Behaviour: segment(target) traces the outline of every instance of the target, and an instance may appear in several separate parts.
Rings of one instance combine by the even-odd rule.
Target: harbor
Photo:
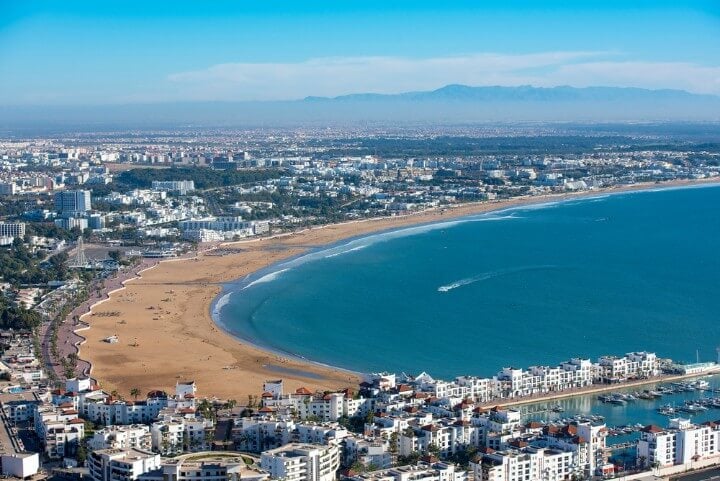
[[[694,423],[703,423],[720,419],[720,375],[713,375],[694,380],[671,382],[663,382],[645,386],[641,390],[635,387],[617,390],[609,393],[581,395],[549,402],[540,402],[517,407],[525,419],[556,423],[585,419],[606,424],[611,437],[630,435],[647,425],[667,426],[670,418],[680,417],[691,418]]]

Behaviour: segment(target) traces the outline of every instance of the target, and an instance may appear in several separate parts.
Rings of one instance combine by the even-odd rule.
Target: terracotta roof
[[[312,393],[311,391],[304,387],[301,387],[297,389],[295,393],[299,395],[311,395]]]
[[[263,392],[261,396],[263,398],[272,398],[273,396],[273,394],[269,392]]]
[[[79,418],[74,418],[76,419],[69,420],[68,423],[71,424],[84,424],[84,420]]]
[[[259,408],[259,412],[267,413],[274,412],[274,409],[269,407],[264,407],[260,409]]]
[[[655,425],[649,425],[643,428],[642,427],[642,431],[648,433],[658,433],[663,432],[663,429]]]

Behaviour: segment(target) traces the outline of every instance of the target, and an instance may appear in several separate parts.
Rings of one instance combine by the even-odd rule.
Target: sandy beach
[[[177,380],[196,380],[201,396],[235,399],[244,405],[249,395],[260,395],[264,380],[282,378],[288,391],[304,386],[312,390],[355,388],[360,380],[359,375],[267,352],[230,336],[216,326],[210,315],[210,305],[222,288],[222,283],[238,279],[267,266],[317,247],[348,238],[415,224],[427,223],[521,205],[625,191],[669,187],[700,182],[690,181],[658,184],[642,184],[582,193],[519,198],[507,201],[476,203],[400,217],[367,220],[319,227],[292,234],[226,244],[205,251],[190,259],[164,261],[142,272],[140,276],[124,282],[125,287],[110,293],[109,298],[96,304],[81,319],[90,326],[78,333],[86,339],[80,347],[80,357],[92,364],[91,374],[106,391],[116,390],[127,396],[133,387],[145,392],[155,389],[172,390]],[[111,344],[102,340],[117,334],[119,342]],[[281,373],[275,367],[291,370]]]

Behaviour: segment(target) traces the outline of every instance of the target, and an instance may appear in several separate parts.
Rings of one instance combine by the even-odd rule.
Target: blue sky
[[[694,92],[720,94],[720,2],[716,1],[512,1],[355,1],[309,2],[251,1],[145,2],[0,0],[0,104],[92,104],[207,100],[264,100],[301,98],[308,95],[336,95],[355,92],[395,92],[431,89],[450,83],[477,85],[604,85],[686,89]]]

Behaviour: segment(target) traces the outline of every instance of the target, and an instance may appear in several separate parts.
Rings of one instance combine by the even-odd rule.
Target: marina
[[[667,426],[671,418],[689,418],[695,423],[703,423],[720,419],[720,376],[716,375],[695,380],[649,385],[642,389],[632,388],[596,395],[584,395],[542,403],[534,403],[518,408],[525,419],[556,423],[563,423],[572,420],[586,420],[606,423],[610,437],[621,437],[634,434],[646,425]]]

